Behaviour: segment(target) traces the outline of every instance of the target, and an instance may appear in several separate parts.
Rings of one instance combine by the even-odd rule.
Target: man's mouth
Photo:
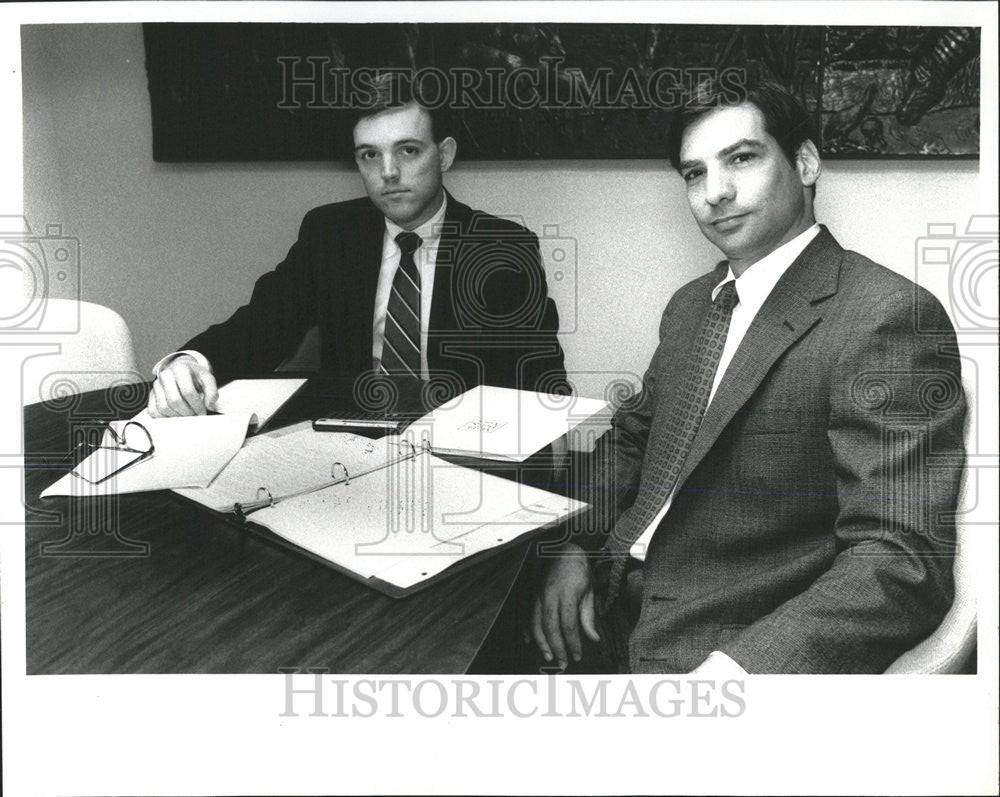
[[[719,230],[724,231],[732,229],[740,225],[747,216],[744,212],[740,214],[731,214],[715,220],[711,221],[712,226]]]
[[[409,193],[409,189],[390,189],[382,192],[382,196],[394,196],[402,194]]]

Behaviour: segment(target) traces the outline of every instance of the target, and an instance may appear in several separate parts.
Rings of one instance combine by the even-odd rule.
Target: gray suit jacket
[[[751,672],[877,672],[937,627],[952,599],[953,512],[964,454],[961,434],[965,405],[954,333],[941,305],[928,293],[902,277],[837,244],[825,227],[782,277],[752,323],[709,406],[680,476],[672,507],[651,541],[644,566],[641,613],[627,644],[632,671],[688,672],[714,650],[722,650]],[[572,540],[588,548],[623,554],[666,499],[665,490],[642,475],[665,448],[662,419],[672,413],[691,345],[711,302],[710,291],[725,273],[723,265],[680,289],[667,305],[660,327],[660,343],[645,376],[642,395],[615,415],[614,427],[597,445],[579,496],[595,504],[592,513],[572,531]],[[915,330],[918,318],[938,333],[926,335]]]

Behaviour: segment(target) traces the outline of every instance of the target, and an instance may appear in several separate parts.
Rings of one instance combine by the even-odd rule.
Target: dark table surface
[[[39,492],[67,471],[66,458],[74,428],[93,421],[129,417],[145,406],[147,386],[133,385],[66,398],[25,408],[26,604],[27,673],[273,673],[282,668],[322,668],[335,673],[461,673],[467,670],[505,601],[524,560],[528,541],[501,551],[404,599],[389,598],[303,555],[277,545],[167,491],[72,501],[67,498],[38,499]],[[283,418],[304,417],[343,386],[312,381]]]

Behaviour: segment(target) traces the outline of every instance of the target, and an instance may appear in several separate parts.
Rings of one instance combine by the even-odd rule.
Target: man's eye
[[[703,171],[699,169],[693,169],[684,173],[682,177],[684,181],[689,183],[692,182],[698,178],[703,174]]]
[[[734,155],[733,160],[734,163],[744,163],[749,161],[755,158],[755,154],[751,152],[741,152]]]
[[[360,160],[373,160],[376,156],[376,152],[369,150],[359,153],[357,157]]]
[[[401,149],[401,152],[404,154],[410,156],[416,155],[419,151],[418,147],[412,146],[406,146]]]

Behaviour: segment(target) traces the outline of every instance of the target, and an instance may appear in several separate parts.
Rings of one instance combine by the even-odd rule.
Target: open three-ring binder
[[[371,439],[349,433],[314,433],[307,422],[250,439],[208,487],[176,489],[177,494],[230,517],[282,544],[290,545],[386,594],[399,598],[424,587],[480,554],[514,543],[526,534],[553,525],[586,509],[583,503],[535,487],[444,461],[414,434]]]

